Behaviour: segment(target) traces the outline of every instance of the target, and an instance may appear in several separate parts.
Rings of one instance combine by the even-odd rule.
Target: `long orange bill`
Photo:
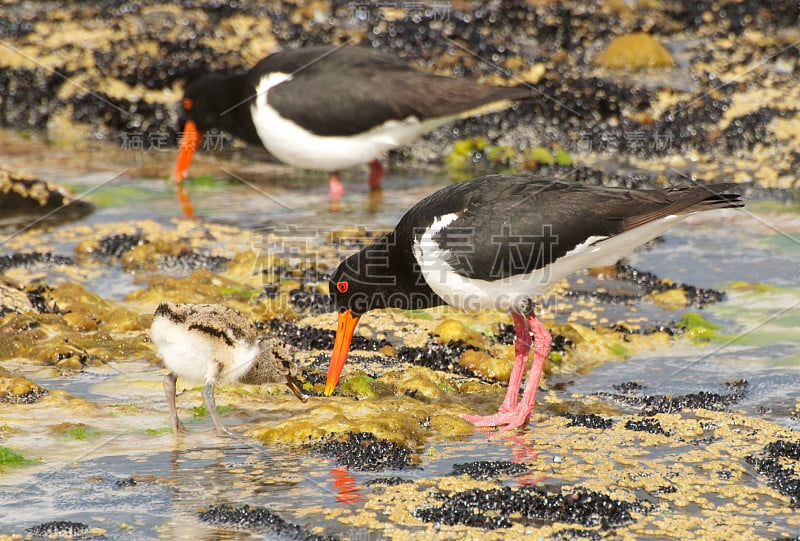
[[[338,324],[333,351],[328,371],[324,394],[329,397],[334,391],[337,384],[346,361],[353,335],[360,316],[354,316],[349,308],[348,310],[339,314],[338,320]]]
[[[179,146],[179,153],[177,162],[173,174],[173,182],[180,182],[186,178],[188,169],[193,157],[193,155],[199,145],[202,135],[197,129],[196,124],[190,120],[185,123],[183,132]]]
[[[179,146],[179,154],[173,174],[173,180],[177,185],[179,202],[185,217],[193,217],[194,213],[191,201],[183,186],[182,181],[186,178],[189,166],[192,160],[194,154],[202,138],[202,134],[198,131],[195,123],[190,120],[185,123],[183,132]]]

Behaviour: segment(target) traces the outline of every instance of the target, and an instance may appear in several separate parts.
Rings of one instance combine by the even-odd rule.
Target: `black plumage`
[[[689,185],[652,190],[639,190],[593,186],[525,174],[489,176],[443,188],[416,204],[401,218],[395,230],[343,261],[332,275],[330,286],[332,299],[339,312],[339,323],[324,393],[331,394],[337,384],[358,319],[369,310],[389,307],[418,310],[447,303],[465,309],[494,307],[510,310],[516,330],[515,361],[505,399],[495,415],[462,417],[480,426],[523,427],[533,410],[538,384],[552,337],[533,312],[535,298],[544,292],[547,285],[585,266],[609,264],[661,233],[685,215],[703,211],[744,206],[738,194],[728,192],[735,184]],[[534,356],[522,399],[518,396],[526,362],[532,345],[530,333],[534,335]]]

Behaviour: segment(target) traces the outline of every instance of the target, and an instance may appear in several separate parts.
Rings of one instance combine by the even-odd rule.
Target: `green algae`
[[[201,175],[187,178],[184,182],[192,188],[203,190],[213,191],[232,186],[237,185],[238,183],[228,179],[207,175]]]
[[[423,310],[405,310],[401,312],[407,316],[414,319],[427,320],[433,320],[434,316],[430,312]]]
[[[8,447],[0,446],[0,471],[8,467],[18,467],[32,464],[38,462],[27,458]]]
[[[158,436],[166,434],[172,433],[171,427],[163,427],[157,429],[149,428],[144,431],[145,434],[151,436]]]
[[[539,146],[528,149],[525,153],[526,160],[527,159],[542,165],[551,165],[555,163],[555,157],[548,149]]]
[[[375,398],[377,394],[374,388],[376,381],[374,378],[366,375],[357,375],[347,379],[342,383],[340,392],[345,395],[367,398]]]
[[[192,407],[191,410],[194,417],[199,418],[208,416],[208,411],[204,404],[200,406]],[[234,406],[224,405],[217,405],[216,409],[218,413],[226,413],[240,409]]]
[[[237,297],[241,300],[250,302],[255,300],[258,296],[259,292],[251,288],[244,286],[227,285],[219,287],[221,294],[228,296],[233,296]]]
[[[696,312],[688,312],[680,319],[679,326],[685,329],[685,333],[692,341],[707,341],[713,339],[719,330],[723,327],[707,320],[700,314]]]
[[[626,347],[619,342],[608,345],[608,349],[615,355],[625,357],[630,355],[631,351]]]
[[[85,426],[77,426],[70,429],[61,436],[65,439],[72,439],[78,441],[85,441],[97,438],[101,435],[101,432],[96,430],[91,430]]]
[[[573,164],[572,158],[566,150],[556,145],[552,148],[538,146],[518,151],[508,145],[494,145],[489,143],[486,138],[480,137],[459,140],[454,144],[453,149],[443,160],[452,180],[461,181],[471,178],[477,174],[500,173],[515,173],[525,170],[535,169],[545,165],[569,166]]]

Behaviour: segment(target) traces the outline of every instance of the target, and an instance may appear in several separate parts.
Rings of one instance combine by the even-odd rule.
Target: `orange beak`
[[[202,135],[197,129],[196,125],[193,121],[189,120],[185,124],[179,147],[179,153],[177,162],[173,174],[173,181],[178,183],[186,178],[188,169],[193,157],[193,155],[200,142]]]
[[[184,217],[189,218],[194,217],[194,212],[192,204],[188,194],[185,190],[182,181],[186,178],[188,169],[194,153],[197,148],[202,137],[202,134],[197,129],[194,121],[187,121],[184,127],[184,131],[180,142],[178,159],[173,174],[173,180],[177,185],[177,194],[180,205],[183,211]]]
[[[333,392],[339,380],[344,365],[346,361],[353,335],[360,316],[352,316],[352,310],[348,310],[339,314],[338,320],[338,324],[333,351],[328,371],[324,394],[329,397]]]

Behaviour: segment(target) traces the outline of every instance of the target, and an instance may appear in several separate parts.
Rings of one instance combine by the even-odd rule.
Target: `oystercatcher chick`
[[[356,324],[366,311],[382,308],[423,309],[445,304],[469,310],[493,308],[510,311],[516,328],[515,360],[504,400],[495,415],[462,417],[479,426],[505,426],[508,430],[525,425],[529,420],[552,336],[535,315],[535,300],[552,283],[572,273],[591,266],[611,265],[640,245],[652,239],[688,215],[703,211],[744,206],[737,194],[728,192],[734,184],[688,185],[652,190],[642,190],[589,186],[525,174],[489,176],[443,188],[419,202],[402,217],[395,230],[342,262],[331,277],[330,288],[332,299],[339,312],[335,341],[327,376],[325,395],[332,394],[342,372]],[[533,360],[521,400],[518,394],[531,346],[532,330],[534,347]]]
[[[328,171],[331,198],[340,198],[344,192],[339,176],[339,170],[370,163],[369,187],[373,190],[379,189],[384,170],[378,158],[387,151],[407,144],[425,133],[456,118],[470,116],[492,103],[494,110],[509,106],[512,101],[531,96],[531,90],[523,86],[501,87],[480,84],[467,79],[444,77],[420,71],[396,58],[365,47],[353,46],[321,46],[281,51],[264,58],[246,73],[238,75],[209,75],[187,85],[182,102],[185,124],[173,179],[177,182],[184,179],[194,152],[204,133],[211,128],[219,128],[250,143],[262,145],[279,160],[296,167]]]
[[[175,400],[177,376],[193,381],[206,381],[202,394],[205,405],[219,435],[237,436],[223,425],[216,409],[214,393],[216,385],[226,383],[242,383],[257,384],[285,381],[294,394],[301,400],[306,400],[299,383],[293,374],[294,366],[293,360],[294,352],[292,347],[275,338],[258,336],[256,327],[249,318],[237,310],[223,305],[175,303],[166,302],[160,304],[155,311],[151,331],[151,337],[165,365],[170,371],[165,377],[164,386],[173,432],[177,434],[185,430],[177,415]]]

